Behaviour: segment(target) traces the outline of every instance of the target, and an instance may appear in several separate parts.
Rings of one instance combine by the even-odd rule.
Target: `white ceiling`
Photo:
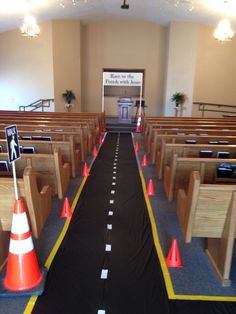
[[[36,18],[39,23],[53,19],[79,19],[85,23],[92,21],[108,19],[141,19],[167,26],[172,21],[183,21],[208,24],[215,26],[221,18],[225,17],[229,18],[234,30],[236,30],[236,0],[125,0],[129,5],[129,10],[122,10],[120,7],[124,0],[76,0],[79,5],[73,5],[71,0],[19,0],[0,0],[0,32],[6,31],[15,28],[19,28],[23,21],[23,17],[29,8],[30,1],[30,11]],[[59,5],[62,1],[65,5],[64,9]],[[194,9],[190,12],[192,5],[193,2]]]

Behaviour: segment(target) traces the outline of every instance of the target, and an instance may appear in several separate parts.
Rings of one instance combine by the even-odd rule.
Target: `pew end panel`
[[[48,186],[44,186],[41,191],[38,189],[37,178],[37,174],[32,167],[26,167],[24,172],[23,179],[17,179],[17,183],[19,196],[23,199],[32,233],[35,238],[38,238],[45,223],[47,219],[49,213],[51,209],[51,188]],[[12,218],[15,196],[13,178],[0,178],[0,214],[2,226],[3,231],[10,231],[11,229]]]
[[[61,199],[62,199],[69,185],[70,181],[70,175],[71,171],[70,164],[68,163],[63,163],[62,158],[61,152],[60,148],[55,148],[54,152],[54,156],[55,170],[58,188],[58,198]]]
[[[234,241],[236,234],[236,185],[226,185],[204,184],[200,184],[200,175],[197,171],[193,171],[190,176],[189,187],[187,194],[182,190],[178,190],[177,205],[177,214],[186,243],[190,243],[192,238],[195,237],[207,238],[207,246],[206,253],[213,267],[223,286],[228,286],[231,284],[230,277],[230,272],[232,260]]]
[[[5,265],[7,261],[8,253],[9,249],[10,231],[4,231],[2,227],[1,218],[0,221],[0,272],[1,272]]]

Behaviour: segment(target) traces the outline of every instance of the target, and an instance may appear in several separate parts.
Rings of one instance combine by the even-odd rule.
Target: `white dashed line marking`
[[[108,275],[108,269],[102,269],[101,274],[101,279],[107,279]]]
[[[110,244],[106,244],[105,249],[105,251],[109,252],[110,250],[111,252],[111,245]]]

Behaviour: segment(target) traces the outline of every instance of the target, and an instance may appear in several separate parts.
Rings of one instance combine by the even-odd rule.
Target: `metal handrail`
[[[212,112],[223,113],[227,113],[236,114],[236,110],[236,106],[232,105],[220,104],[211,103],[199,102],[193,102],[193,105],[198,105],[198,111],[202,112],[202,117],[204,117],[205,112]],[[235,110],[235,111],[223,110],[219,110],[220,108],[224,109],[229,108],[234,108]],[[218,110],[216,109],[207,109],[207,106],[219,108]]]
[[[31,110],[27,110],[30,111],[34,111],[40,108],[41,108],[43,113],[44,109],[44,108],[48,108],[50,107],[52,102],[54,102],[54,99],[40,99],[28,105],[22,106],[24,105],[20,106],[19,107],[19,111],[28,111],[25,109],[28,108],[32,108]]]

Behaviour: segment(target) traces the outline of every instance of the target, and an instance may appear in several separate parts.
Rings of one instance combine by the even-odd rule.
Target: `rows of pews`
[[[12,170],[12,166],[8,161],[7,143],[5,137],[5,127],[13,124],[17,124],[18,136],[18,140],[21,156],[15,163],[19,197],[22,197],[25,205],[33,237],[38,238],[51,210],[52,198],[57,197],[62,200],[65,195],[71,178],[79,175],[79,170],[80,162],[86,160],[86,158],[92,151],[93,146],[97,143],[100,135],[105,126],[105,118],[103,113],[83,113],[29,112],[1,111],[0,114],[0,271],[3,267],[7,257],[11,224],[15,195]]]
[[[164,191],[169,202],[176,200],[176,210],[180,226],[186,243],[190,243],[193,237],[206,238],[206,253],[223,286],[227,286],[231,284],[230,278],[234,241],[236,234],[236,121],[234,117],[221,118],[175,117],[145,117],[142,128],[142,133],[145,147],[150,161],[155,167],[158,179],[162,180]]]

